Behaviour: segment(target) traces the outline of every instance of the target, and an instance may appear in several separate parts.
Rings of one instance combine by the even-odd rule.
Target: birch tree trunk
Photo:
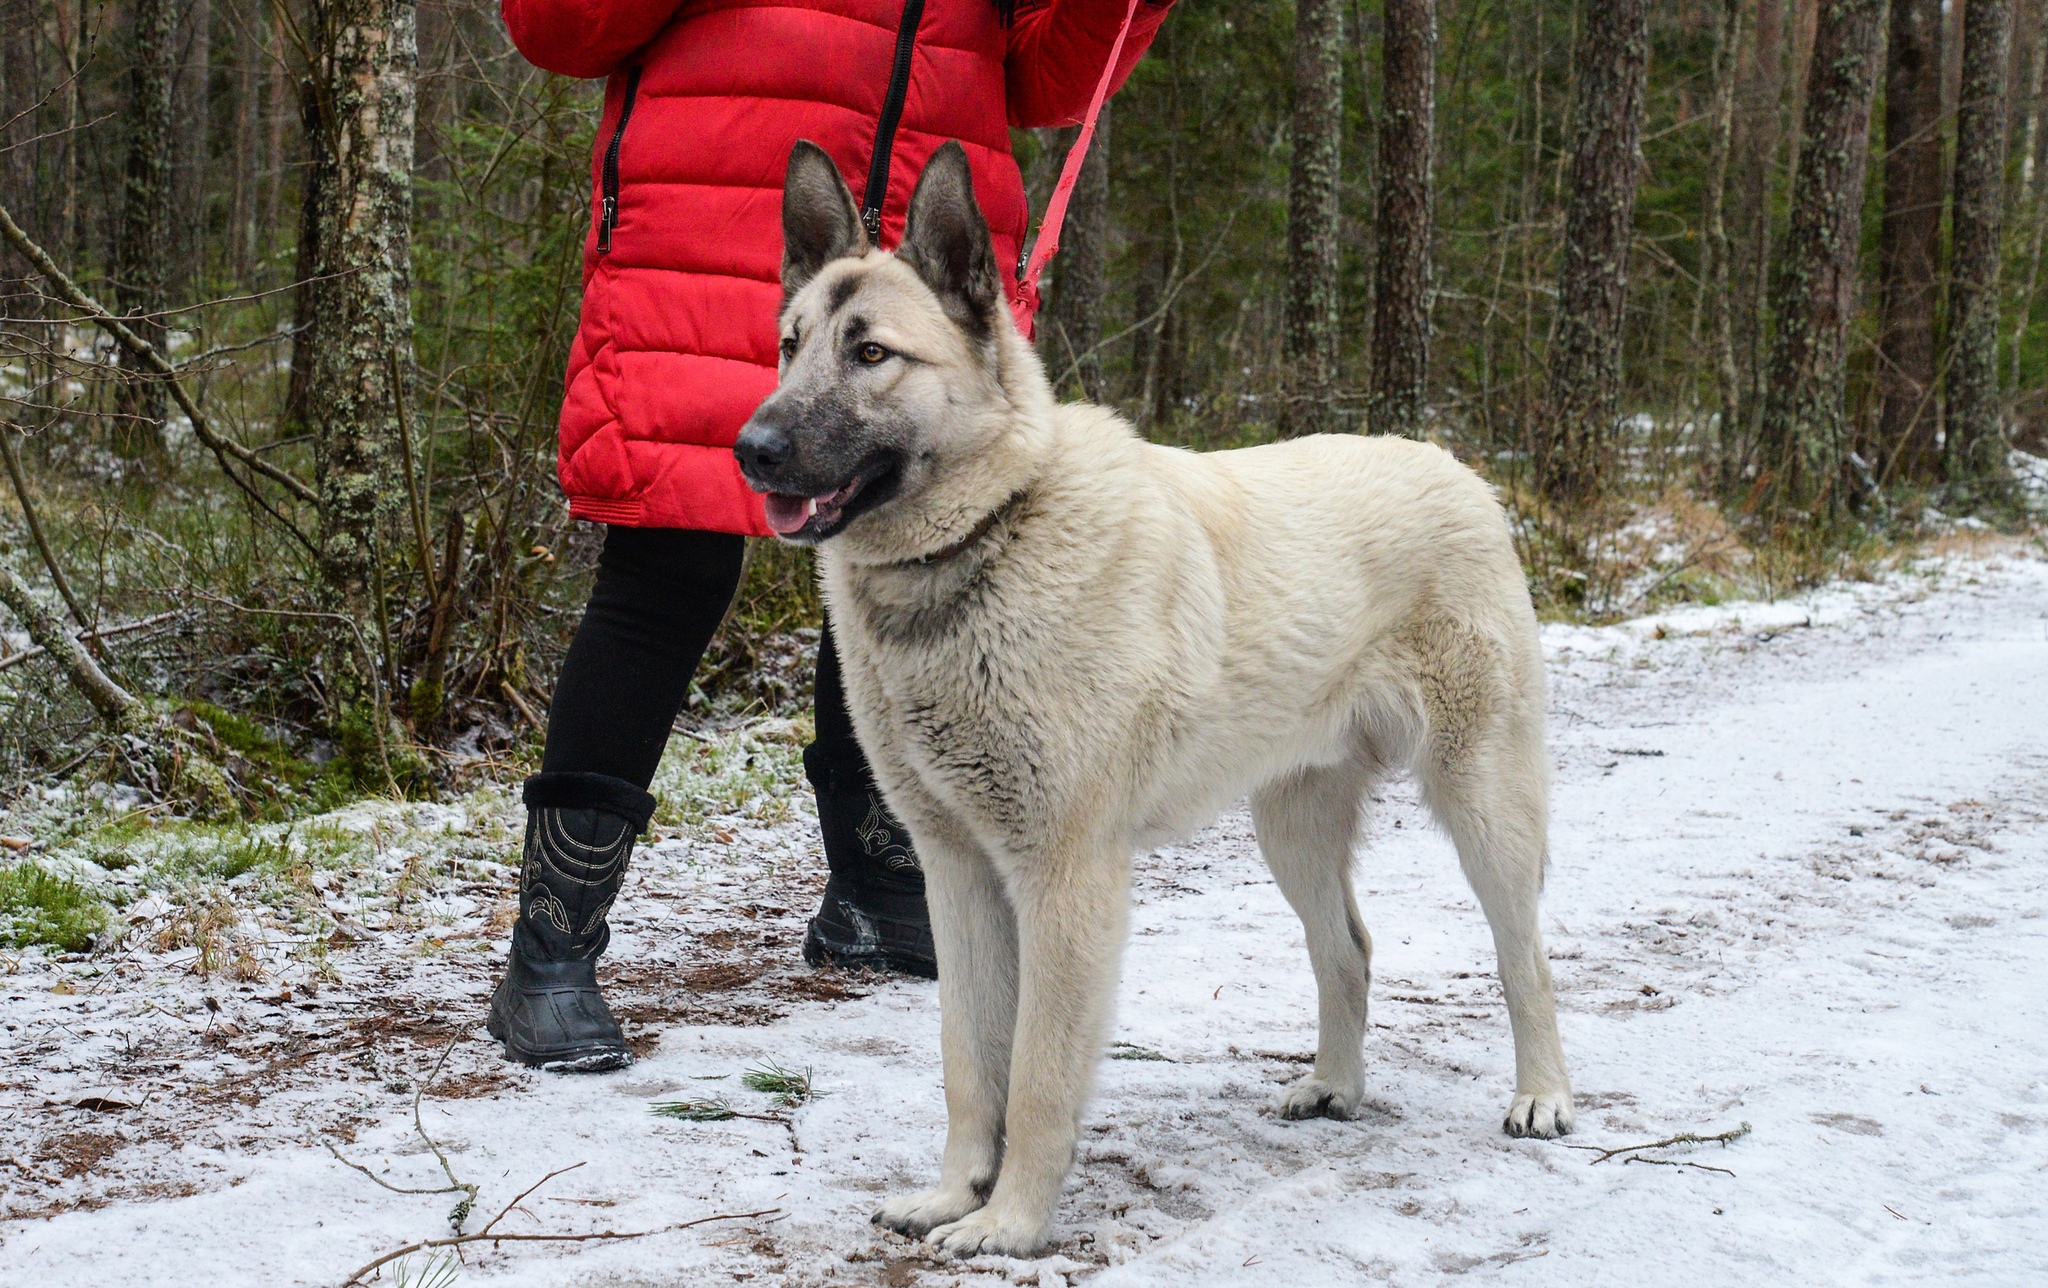
[[[1368,425],[1373,432],[1421,438],[1424,430],[1429,363],[1432,296],[1434,81],[1436,0],[1386,0],[1383,16],[1383,116],[1379,144],[1379,186],[1371,379]]]
[[[1951,351],[1946,383],[1946,467],[1950,480],[1966,495],[1979,500],[2002,492],[2009,481],[2001,423],[1998,378],[1999,285],[2007,146],[2007,85],[2011,30],[2010,0],[1970,0],[1965,14],[1952,207]]]
[[[1888,456],[1883,473],[1892,478],[1925,478],[1937,465],[1935,392],[1938,355],[1936,337],[1943,193],[1941,108],[1942,0],[1891,0],[1885,95],[1885,163],[1880,258],[1880,326],[1878,348],[1881,450]]]
[[[1342,106],[1342,12],[1339,0],[1296,0],[1288,221],[1288,267],[1283,355],[1287,378],[1279,431],[1284,438],[1335,429],[1333,400],[1336,368],[1340,261],[1339,230]]]
[[[1627,262],[1633,230],[1633,205],[1641,163],[1640,136],[1649,54],[1647,0],[1586,0],[1573,66],[1577,84],[1558,312],[1550,353],[1549,423],[1538,435],[1538,477],[1545,492],[1554,500],[1581,504],[1599,497],[1612,470],[1615,418],[1620,389],[1622,328],[1627,292]]]
[[[1110,142],[1111,103],[1105,100],[1093,140],[1072,191],[1058,256],[1053,262],[1054,276],[1050,298],[1041,316],[1041,345],[1046,366],[1057,388],[1064,389],[1070,377],[1077,382],[1082,396],[1098,403],[1107,397],[1100,354],[1095,351],[1101,340],[1103,312],[1107,301],[1109,218],[1108,154]],[[1060,131],[1069,150],[1079,133],[1079,126]]]
[[[1825,518],[1843,509],[1841,475],[1848,448],[1842,419],[1846,327],[1855,302],[1857,254],[1866,169],[1869,121],[1882,45],[1885,0],[1821,0],[1809,70],[1791,220],[1773,297],[1778,328],[1771,345],[1765,407],[1759,446],[1764,480],[1762,516],[1779,525],[1800,517]]]
[[[382,605],[375,603],[382,527],[404,492],[398,471],[401,386],[413,369],[410,299],[412,169],[417,63],[415,8],[408,0],[321,0],[317,8],[318,57],[312,86],[317,147],[328,170],[315,221],[319,344],[313,347],[309,418],[314,435],[320,518],[320,572],[331,609],[364,623],[382,621]],[[330,671],[347,671],[357,653],[337,643]]]
[[[173,38],[176,27],[174,0],[134,0],[131,31],[132,57],[128,99],[129,135],[122,206],[114,247],[115,308],[141,336],[162,349],[165,332],[160,315],[165,303],[164,272],[170,249],[168,221],[171,194]],[[167,405],[163,385],[133,356],[123,351],[118,358],[126,376],[119,389],[113,438],[120,454],[160,465],[164,457],[163,425]]]

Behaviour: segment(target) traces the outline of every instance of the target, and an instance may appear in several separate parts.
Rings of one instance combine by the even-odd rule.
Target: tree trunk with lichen
[[[1627,294],[1627,263],[1633,227],[1633,206],[1641,164],[1640,139],[1649,52],[1647,0],[1586,0],[1574,65],[1577,84],[1558,309],[1549,355],[1549,422],[1536,433],[1538,479],[1552,500],[1579,504],[1598,498],[1611,473],[1615,419],[1620,390],[1622,327]]]
[[[164,345],[165,270],[170,256],[173,48],[176,12],[172,0],[135,0],[130,29],[131,63],[127,109],[129,132],[122,205],[114,246],[115,307],[138,333],[161,349]],[[125,349],[116,355],[125,377],[119,386],[112,438],[118,454],[160,467],[165,457],[163,427],[168,404],[162,382]]]
[[[1072,190],[1058,255],[1052,263],[1051,295],[1039,319],[1039,345],[1049,373],[1063,392],[1071,379],[1083,397],[1100,402],[1107,398],[1099,347],[1108,286],[1109,194],[1108,161],[1111,103],[1104,103],[1090,148]],[[1079,126],[1061,130],[1064,146],[1061,162],[1079,135]]]
[[[1385,0],[1383,23],[1383,118],[1379,135],[1379,188],[1376,225],[1374,319],[1367,427],[1374,433],[1423,437],[1430,349],[1430,317],[1432,304],[1434,65],[1436,42],[1435,0]]]
[[[319,563],[328,609],[368,628],[384,619],[379,602],[382,530],[404,493],[399,467],[400,400],[413,367],[410,291],[413,144],[417,64],[415,7],[406,0],[323,0],[315,7],[319,42],[312,91],[317,145],[327,169],[316,218],[320,342],[313,352],[308,418],[314,437],[320,516]],[[361,699],[374,681],[355,639],[337,639],[327,664],[331,714]]]
[[[1843,409],[1846,330],[1855,305],[1858,255],[1872,100],[1883,50],[1884,0],[1821,0],[1812,51],[1791,219],[1773,297],[1777,329],[1772,341],[1759,450],[1762,479],[1759,518],[1778,526],[1833,517],[1846,507],[1843,473],[1849,448]]]
[[[1883,208],[1879,250],[1880,298],[1877,381],[1881,401],[1879,443],[1889,477],[1904,479],[1926,478],[1938,463],[1935,393],[1938,356],[1936,335],[1942,215],[1942,16],[1940,0],[1891,0],[1885,93],[1885,147]]]
[[[1283,438],[1334,430],[1334,412],[1340,271],[1339,206],[1342,130],[1342,12],[1338,0],[1296,0],[1288,221],[1288,259],[1283,352],[1286,378],[1279,428]]]
[[[1998,368],[1999,285],[2007,147],[2007,87],[2012,19],[2010,0],[1970,0],[1965,13],[1952,204],[1952,258],[1950,354],[1946,383],[1946,473],[1960,495],[1972,501],[1990,500],[2009,490],[2010,478],[2001,426]]]

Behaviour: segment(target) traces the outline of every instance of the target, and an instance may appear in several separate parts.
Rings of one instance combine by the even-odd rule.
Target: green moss
[[[0,940],[19,948],[41,945],[67,952],[80,952],[90,947],[93,936],[106,928],[110,917],[106,904],[93,891],[74,881],[50,873],[35,864],[24,863],[0,872]]]

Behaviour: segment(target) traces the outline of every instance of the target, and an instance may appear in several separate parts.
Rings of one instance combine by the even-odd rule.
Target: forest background
[[[2039,291],[2048,202],[2043,0],[1383,0],[1183,0],[1106,116],[1048,283],[1040,347],[1064,393],[1115,403],[1151,439],[1212,449],[1325,430],[1414,434],[1444,444],[1499,486],[1543,612],[1592,620],[1869,573],[1896,552],[1958,528],[2024,530],[2048,449],[2048,327]],[[196,814],[286,816],[368,792],[423,794],[518,773],[536,753],[554,674],[586,595],[596,532],[568,520],[554,480],[554,428],[591,212],[590,152],[603,86],[539,73],[512,50],[492,4],[366,0],[7,0],[0,4],[0,414],[9,482],[0,511],[0,597],[18,626],[0,647],[0,780],[10,792],[109,782]],[[685,718],[803,709],[819,608],[807,556],[762,544]],[[1075,131],[1017,132],[1016,149],[1040,210]]]

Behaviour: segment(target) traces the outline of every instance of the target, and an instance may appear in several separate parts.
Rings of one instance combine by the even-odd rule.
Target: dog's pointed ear
[[[821,147],[802,139],[792,149],[786,174],[782,210],[784,242],[781,279],[787,296],[793,296],[827,264],[836,259],[864,254],[870,247],[854,197],[834,161]]]
[[[965,151],[957,141],[948,141],[934,153],[919,179],[910,204],[904,237],[896,253],[938,297],[947,313],[979,339],[987,337],[1001,307],[1002,285],[988,225],[974,195],[971,171]]]

